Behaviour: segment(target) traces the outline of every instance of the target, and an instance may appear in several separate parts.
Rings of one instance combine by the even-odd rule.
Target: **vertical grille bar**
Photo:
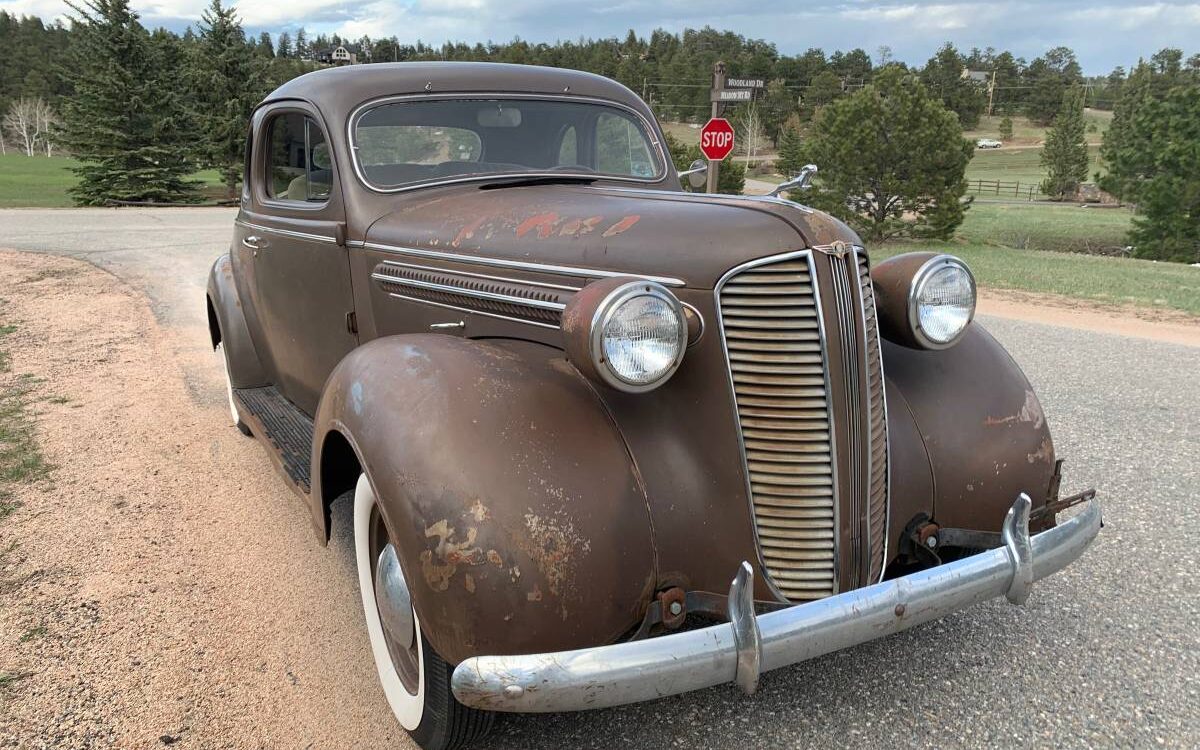
[[[870,408],[863,398],[862,374],[865,363],[856,321],[860,307],[852,286],[846,254],[830,255],[842,366],[842,371],[846,402],[839,411],[847,430],[848,454],[845,458],[849,465],[847,491],[844,496],[850,527],[849,541],[851,556],[854,564],[849,572],[852,588],[864,585],[870,573],[862,568],[866,558],[865,551],[871,548],[871,537],[867,515],[864,511],[866,467],[869,457],[864,450],[864,409]]]
[[[837,498],[834,451],[823,323],[817,299],[811,253],[804,252],[734,270],[719,283],[716,292],[738,418],[760,553],[769,579],[778,592],[792,601],[818,599],[837,592]]]
[[[890,502],[889,472],[890,468],[890,454],[888,446],[886,398],[879,329],[868,258],[856,250],[855,255],[865,335],[865,347],[867,374],[867,398],[869,406],[869,451],[868,492],[870,537],[873,541],[869,570],[869,583],[877,581],[882,577],[887,555]]]

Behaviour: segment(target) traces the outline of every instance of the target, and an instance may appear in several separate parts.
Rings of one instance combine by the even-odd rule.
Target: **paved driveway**
[[[1200,514],[1200,402],[1196,396],[1200,349],[985,316],[982,320],[1025,367],[1043,401],[1060,456],[1068,459],[1064,492],[1094,485],[1105,505],[1106,529],[1081,563],[1037,586],[1024,609],[994,602],[902,634],[764,676],[758,696],[746,700],[731,686],[621,709],[573,715],[511,718],[501,726],[494,747],[805,747],[1178,746],[1200,746]],[[221,209],[0,211],[0,246],[83,258],[123,278],[148,295],[162,324],[184,327],[203,324],[202,293],[208,266],[228,242],[233,211]],[[214,361],[196,358],[196,399],[219,402]],[[357,626],[359,612],[346,612],[347,627]]]

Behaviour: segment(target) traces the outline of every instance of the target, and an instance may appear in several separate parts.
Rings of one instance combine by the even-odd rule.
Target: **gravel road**
[[[728,686],[627,708],[571,715],[508,717],[488,746],[510,748],[910,746],[933,747],[1053,746],[1082,747],[1200,747],[1200,503],[1200,404],[1195,395],[1200,347],[981,315],[981,319],[1028,372],[1045,406],[1059,456],[1067,459],[1064,492],[1096,486],[1104,503],[1106,528],[1080,563],[1036,586],[1023,609],[995,602],[874,643],[765,675],[753,699]],[[218,364],[204,345],[202,291],[210,261],[227,246],[233,212],[226,210],[0,210],[0,247],[66,256],[92,262],[144,295],[158,325],[145,344],[175,360],[150,372],[180,395],[163,408],[177,409],[188,479],[128,477],[129,482],[168,482],[174,494],[159,499],[188,522],[173,526],[177,555],[148,555],[148,566],[203,559],[195,584],[162,607],[209,625],[141,648],[199,666],[170,673],[170,708],[113,703],[106,721],[131,720],[127,744],[150,746],[177,730],[184,746],[407,746],[385,715],[361,628],[346,518],[335,518],[335,536],[327,551],[315,545],[303,512],[253,443],[236,438],[224,407]],[[143,679],[127,659],[111,658],[98,680],[109,686]],[[111,638],[92,638],[86,645],[92,663],[133,636],[115,627]],[[19,746],[50,745],[56,717],[45,716],[44,734]],[[15,717],[38,718],[20,708],[25,697],[19,685],[9,691]],[[127,362],[104,362],[115,374],[148,364],[129,353]],[[0,663],[27,654],[2,641]],[[192,500],[211,504],[202,518],[187,510]],[[29,361],[53,369],[33,343]],[[173,711],[187,729],[159,726]],[[155,415],[142,408],[127,418],[151,421]],[[155,473],[170,467],[147,455]],[[84,399],[82,412],[107,404]],[[0,740],[7,720],[0,697]],[[0,292],[6,298],[23,294],[16,286]],[[77,289],[70,304],[89,304]]]

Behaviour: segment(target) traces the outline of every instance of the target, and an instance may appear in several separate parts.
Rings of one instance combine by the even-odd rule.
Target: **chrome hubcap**
[[[379,555],[375,571],[374,586],[377,607],[384,631],[393,642],[404,649],[409,649],[414,645],[415,629],[410,594],[401,569],[394,546],[388,542]]]

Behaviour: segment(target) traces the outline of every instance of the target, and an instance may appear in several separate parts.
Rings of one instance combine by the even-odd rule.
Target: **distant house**
[[[316,57],[317,62],[330,65],[350,65],[358,63],[358,51],[356,47],[348,47],[344,45],[325,49],[319,51]]]
[[[964,68],[961,73],[960,78],[965,80],[969,80],[974,83],[981,86],[985,86],[989,84],[992,74],[987,71],[974,71]]]

